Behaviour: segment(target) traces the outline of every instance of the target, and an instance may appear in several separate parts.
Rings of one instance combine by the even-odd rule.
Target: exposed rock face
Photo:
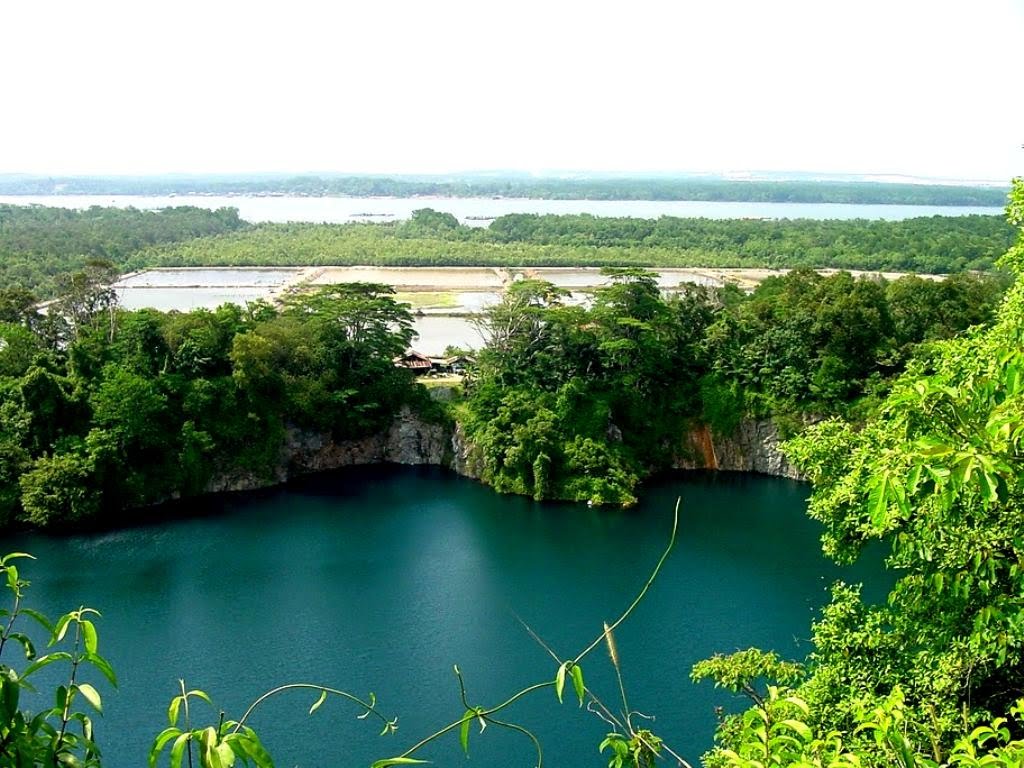
[[[451,433],[446,427],[425,422],[407,408],[403,408],[387,431],[356,440],[335,441],[330,433],[314,432],[289,427],[277,462],[269,476],[259,476],[249,471],[239,470],[215,476],[206,487],[207,492],[249,490],[280,484],[295,476],[350,466],[382,463],[447,465],[451,450]]]
[[[451,431],[443,425],[425,423],[405,407],[391,426],[386,437],[383,460],[392,463],[411,465],[417,464],[442,465],[446,463],[446,455],[450,450]]]
[[[461,424],[457,424],[451,436],[451,444],[452,452],[450,466],[457,474],[474,479],[480,479],[482,458],[478,449],[469,441]]]
[[[771,420],[743,420],[732,435],[724,436],[715,434],[705,425],[699,425],[690,430],[684,437],[682,448],[673,464],[676,469],[715,469],[729,471],[753,472],[796,479],[804,478],[788,461],[779,448],[781,440],[778,429]]]
[[[284,483],[291,477],[349,466],[384,463],[445,466],[471,479],[480,479],[482,460],[479,450],[470,443],[461,425],[457,424],[453,430],[441,425],[427,423],[405,407],[386,431],[357,440],[335,441],[330,434],[289,428],[277,462],[269,476],[260,476],[250,471],[238,470],[215,476],[206,487],[207,492],[251,490]],[[803,478],[779,451],[779,431],[770,420],[745,420],[731,436],[714,435],[706,425],[696,426],[685,434],[672,466],[678,469],[711,469],[760,473],[797,479]]]

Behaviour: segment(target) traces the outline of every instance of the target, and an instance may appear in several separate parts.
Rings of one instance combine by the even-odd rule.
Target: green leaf
[[[220,765],[224,768],[231,768],[234,764],[236,760],[236,756],[230,745],[222,742],[215,747],[215,752],[219,758]]]
[[[469,750],[468,752],[470,725],[472,720],[476,715],[476,713],[473,709],[468,709],[463,716],[463,720],[460,727],[460,743],[465,754],[468,758]]]
[[[371,768],[389,768],[389,766],[399,765],[428,764],[429,761],[404,757],[397,757],[379,760],[371,764]]]
[[[174,727],[165,728],[155,739],[149,754],[148,762],[149,768],[155,768],[160,754],[166,745],[173,739],[181,735],[181,729]]]
[[[10,553],[0,558],[0,566],[6,565],[8,561],[15,559],[23,559],[25,558],[33,560],[37,559],[33,555],[22,552],[13,552],[15,553]]]
[[[238,741],[239,746],[258,768],[274,768],[273,760],[260,741],[255,732],[250,729],[246,728]]]
[[[919,450],[922,455],[930,457],[939,457],[948,455],[953,452],[953,448],[937,438],[932,436],[927,436],[919,439],[918,442]]]
[[[60,618],[54,628],[54,635],[51,641],[51,645],[62,640],[64,638],[71,621],[72,621],[72,614],[66,614]]]
[[[571,675],[574,688],[579,701],[580,708],[582,707],[585,696],[585,687],[581,665],[574,664],[571,670]]]
[[[560,703],[563,701],[563,693],[565,682],[566,671],[568,662],[565,662],[560,665],[556,674],[555,683],[555,690],[557,698]]]
[[[45,615],[35,609],[25,608],[21,608],[20,613],[28,616],[41,625],[51,636],[53,632],[53,625]]]
[[[38,670],[55,662],[65,660],[70,661],[72,657],[69,653],[61,651],[41,656],[21,673],[21,678],[24,679]]]
[[[310,708],[308,713],[311,715],[323,704],[326,699],[327,695],[327,690],[321,690],[320,695]]]
[[[171,768],[181,768],[184,751],[192,734],[187,733],[183,733],[175,740],[170,753],[170,764]]]
[[[368,693],[369,703],[369,707],[366,711],[361,714],[356,716],[359,720],[366,719],[371,713],[372,709],[376,704],[376,699],[375,695],[372,691]]]
[[[170,725],[173,726],[177,724],[180,707],[184,698],[180,696],[175,696],[171,701],[168,710],[168,720]]]
[[[923,465],[918,464],[913,466],[907,478],[907,486],[912,491],[916,490],[920,482],[923,471]]]
[[[804,699],[795,695],[786,696],[784,700],[789,703],[795,706],[799,709],[806,715],[810,715],[810,708]]]
[[[25,653],[26,660],[30,661],[34,659],[36,655],[35,648],[30,638],[22,633],[12,633],[8,635],[8,637],[20,643]]]
[[[200,745],[202,750],[201,761],[202,768],[223,768],[220,761],[220,754],[216,751],[217,739],[217,734],[215,729],[211,725],[203,730],[200,736]]]
[[[810,727],[801,721],[793,719],[782,720],[781,724],[789,728],[795,732],[806,742],[812,741],[812,731]]]
[[[5,718],[13,717],[14,713],[18,711],[18,704],[20,696],[20,688],[13,670],[8,670],[5,674],[6,679],[0,689],[0,703],[5,714]]]
[[[881,528],[884,524],[887,507],[887,498],[886,489],[887,481],[884,479],[872,486],[869,493],[868,500],[868,510],[871,523],[877,528]]]
[[[104,658],[94,653],[87,653],[83,658],[84,661],[90,664],[100,671],[106,679],[110,682],[113,687],[117,688],[117,681],[116,676],[112,667]]]
[[[72,717],[81,723],[84,738],[89,742],[93,742],[94,730],[92,721],[88,716],[83,713],[75,713]]]
[[[983,502],[987,505],[998,500],[998,479],[987,472],[983,471],[978,473],[978,479],[982,492]]]
[[[100,695],[96,689],[91,685],[87,683],[82,683],[77,686],[77,689],[96,711],[102,713],[102,703]]]
[[[208,694],[201,690],[194,689],[187,692],[186,696],[199,698],[204,701],[211,706],[213,706],[212,701]]]
[[[87,620],[82,620],[80,624],[83,636],[85,651],[90,654],[96,654],[98,647],[98,639],[97,632],[93,623]]]

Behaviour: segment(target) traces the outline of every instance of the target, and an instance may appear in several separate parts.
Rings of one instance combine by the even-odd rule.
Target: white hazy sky
[[[0,172],[115,173],[284,171],[431,172],[482,169],[544,169],[725,171],[741,169],[886,173],[1005,181],[1024,172],[1024,107],[1019,52],[1024,43],[1024,0],[809,0],[627,0],[469,0],[197,1],[189,0],[7,0],[0,8]]]

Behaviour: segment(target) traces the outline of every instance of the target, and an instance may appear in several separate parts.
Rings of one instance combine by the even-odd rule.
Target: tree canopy
[[[884,541],[897,581],[882,605],[865,603],[856,587],[837,584],[813,631],[813,647],[802,679],[781,678],[769,667],[741,673],[747,685],[764,676],[779,684],[755,702],[754,714],[731,718],[720,732],[720,748],[709,759],[710,765],[823,765],[841,759],[844,765],[1018,765],[1023,752],[1019,731],[1024,677],[1024,257],[1024,237],[1002,260],[1019,277],[1001,305],[994,325],[932,346],[929,354],[911,364],[877,412],[862,428],[834,418],[814,426],[789,443],[787,451],[814,483],[809,513],[823,524],[824,551],[841,562],[855,559],[869,541]],[[726,685],[741,663],[735,656],[694,672]],[[1012,223],[1024,225],[1024,185],[1017,183],[1008,213]]]

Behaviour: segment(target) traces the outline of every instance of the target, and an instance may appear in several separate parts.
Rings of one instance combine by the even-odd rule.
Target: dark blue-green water
[[[461,666],[472,704],[495,704],[522,686],[554,677],[555,665],[514,618],[520,615],[563,657],[574,655],[600,633],[602,620],[613,620],[640,589],[667,542],[675,499],[683,497],[679,541],[659,579],[617,637],[631,708],[657,716],[652,728],[693,764],[711,744],[715,705],[730,706],[731,695],[688,681],[692,663],[716,652],[758,646],[799,658],[808,651],[809,625],[834,578],[857,581],[878,571],[878,563],[840,572],[819,554],[817,525],[804,517],[807,486],[781,479],[731,474],[676,474],[648,483],[635,510],[599,510],[506,497],[443,470],[377,467],[328,473],[272,492],[222,497],[203,503],[203,516],[63,539],[26,536],[6,540],[4,548],[29,550],[40,559],[22,569],[33,582],[30,603],[53,615],[84,604],[100,608],[100,650],[114,664],[122,683],[116,692],[102,685],[107,711],[96,727],[109,768],[143,767],[152,737],[166,725],[166,708],[180,677],[209,693],[234,718],[262,691],[284,682],[315,681],[363,694],[374,691],[383,711],[399,716],[398,734],[379,738],[375,724],[355,719],[356,709],[331,699],[310,718],[311,693],[288,694],[266,704],[252,720],[279,766],[360,766],[393,755],[463,712],[451,665]],[[551,768],[606,765],[596,748],[608,728],[592,714],[578,708],[568,689],[564,706],[547,690],[517,704],[505,716],[538,732]],[[523,736],[493,728],[472,737],[468,763],[454,733],[422,754],[437,764],[527,768],[535,764],[532,747]],[[619,696],[603,646],[583,662],[588,684],[612,706]]]

